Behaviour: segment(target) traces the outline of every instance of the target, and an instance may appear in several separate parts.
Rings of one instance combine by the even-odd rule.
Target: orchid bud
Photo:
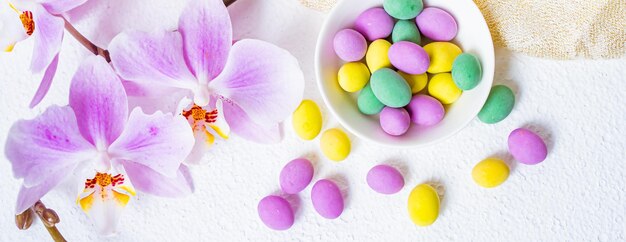
[[[45,224],[49,226],[53,226],[61,221],[59,217],[55,211],[51,209],[45,209],[42,213],[42,215],[41,215],[44,221]]]
[[[16,226],[21,230],[25,230],[29,228],[32,225],[33,221],[33,212],[31,209],[27,209],[27,210],[15,216],[15,218]]]

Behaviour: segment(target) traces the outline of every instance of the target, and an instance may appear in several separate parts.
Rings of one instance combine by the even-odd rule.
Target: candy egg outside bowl
[[[493,82],[494,72],[494,49],[492,39],[487,25],[482,14],[472,0],[423,0],[424,7],[436,7],[445,10],[455,18],[458,28],[458,32],[456,36],[451,42],[459,46],[466,53],[471,53],[479,58],[482,69],[482,78],[475,88],[463,92],[457,101],[449,105],[444,105],[446,113],[442,121],[435,125],[427,127],[419,126],[413,124],[405,134],[400,136],[391,136],[383,131],[379,122],[378,115],[365,115],[358,110],[357,101],[358,92],[352,93],[345,92],[338,83],[338,71],[345,62],[338,57],[334,51],[333,46],[334,35],[339,31],[346,28],[353,28],[356,19],[362,12],[370,8],[383,6],[383,0],[341,0],[332,10],[324,22],[318,37],[315,58],[315,67],[318,86],[327,107],[345,129],[362,139],[392,147],[424,147],[449,138],[464,128],[479,112],[486,100]],[[422,35],[421,47],[430,42]]]

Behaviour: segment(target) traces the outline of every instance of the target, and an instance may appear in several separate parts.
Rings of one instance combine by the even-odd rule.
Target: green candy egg
[[[373,73],[370,80],[371,89],[378,100],[385,105],[393,108],[404,107],[410,102],[412,95],[411,89],[407,82],[396,72],[394,70],[387,68],[381,68]]]
[[[423,8],[423,4],[422,0],[385,0],[383,3],[384,10],[391,16],[397,19],[406,20],[414,18],[421,12]]]
[[[470,90],[476,87],[480,81],[482,77],[482,70],[480,62],[476,56],[466,53],[464,53],[457,56],[453,63],[451,74],[454,82],[460,89],[465,90]]]
[[[515,101],[515,96],[512,90],[506,86],[502,85],[493,86],[487,99],[484,105],[481,110],[477,115],[480,120],[485,123],[491,124],[499,122],[506,118],[511,112],[513,108]]]
[[[357,105],[360,112],[367,115],[371,115],[378,114],[383,109],[385,105],[378,100],[374,94],[371,88],[370,84],[367,84],[361,91],[358,96],[357,101]]]
[[[395,43],[401,41],[407,41],[412,42],[419,45],[421,41],[421,37],[418,29],[414,21],[406,20],[399,20],[395,25],[392,32],[392,41]]]

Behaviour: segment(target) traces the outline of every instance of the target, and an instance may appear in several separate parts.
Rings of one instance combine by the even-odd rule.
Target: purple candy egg
[[[445,114],[445,110],[442,104],[436,99],[430,96],[426,95],[419,94],[412,97],[410,102],[407,107],[411,117],[412,122],[418,125],[427,126],[435,125],[440,122],[443,118]]]
[[[453,39],[456,35],[458,30],[457,24],[453,16],[444,10],[437,8],[433,7],[429,7],[423,9],[421,13],[416,17],[416,22],[421,34],[430,39],[434,41],[449,41]]]
[[[340,216],[343,211],[344,207],[344,201],[341,193],[339,189],[335,183],[327,179],[323,179],[316,182],[313,187],[311,191],[311,198],[314,209],[323,217],[329,219],[334,219]]]
[[[409,74],[421,74],[426,72],[430,64],[429,56],[424,49],[420,46],[412,42],[406,41],[400,41],[393,44],[390,48],[388,52],[388,57],[392,65],[398,69]]]
[[[367,49],[367,43],[364,37],[358,32],[352,29],[343,29],[336,33],[333,42],[335,52],[342,60],[350,62],[357,61],[361,59],[365,56]]]
[[[290,204],[283,198],[275,195],[271,195],[262,199],[259,203],[257,208],[259,216],[263,223],[268,227],[275,230],[285,230],[289,228],[293,225],[294,221],[294,214]]]
[[[393,194],[399,191],[403,188],[404,184],[404,180],[402,174],[396,169],[390,166],[386,165],[379,165],[372,168],[368,173],[366,179],[369,186],[375,191],[379,193],[386,194]]]
[[[383,8],[377,7],[379,8],[371,8],[365,11],[358,16],[355,22],[354,29],[358,31],[365,36],[366,40],[373,41],[377,39],[382,39],[388,37],[392,32],[394,25],[394,21],[392,17],[387,14]]]
[[[299,159],[295,159],[286,164],[281,171],[279,178],[279,183],[282,191],[288,194],[295,194],[303,190],[311,182],[314,172],[313,166],[310,161],[306,159],[301,158]]]
[[[512,131],[508,138],[508,145],[509,151],[516,160],[524,164],[532,165],[537,164],[543,161],[547,156],[547,148],[545,143],[540,136],[531,131],[523,128],[519,128],[513,131]]]
[[[409,129],[410,125],[411,119],[408,112],[404,108],[400,108],[384,107],[380,114],[380,119],[379,119],[381,127],[383,131],[390,135],[398,136],[404,134]]]

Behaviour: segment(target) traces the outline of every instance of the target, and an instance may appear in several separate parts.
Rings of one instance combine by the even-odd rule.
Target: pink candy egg
[[[514,159],[524,164],[531,165],[537,164],[545,160],[547,156],[547,148],[545,143],[540,136],[531,131],[523,128],[519,128],[513,131],[512,131],[508,138],[508,144],[509,152],[513,155]]]
[[[333,40],[334,51],[342,60],[350,62],[361,60],[365,56],[367,49],[367,43],[364,37],[358,32],[352,29],[344,29],[338,32],[337,32]]]
[[[275,195],[271,195],[262,199],[259,203],[257,208],[259,216],[263,223],[268,227],[275,230],[285,230],[289,228],[293,225],[294,221],[294,214],[290,204],[283,198]]]
[[[416,22],[421,34],[430,39],[434,41],[449,41],[453,39],[456,35],[458,30],[457,24],[453,16],[444,10],[437,8],[433,7],[429,7],[423,9],[421,13],[416,17]]]
[[[300,158],[301,159],[295,159],[286,164],[281,171],[279,178],[279,183],[282,191],[288,194],[295,194],[303,190],[311,181],[313,177],[314,171],[313,166],[309,160]]]
[[[383,8],[377,7],[379,8],[372,8],[365,11],[358,16],[355,22],[354,29],[358,31],[365,36],[367,40],[371,41],[388,37],[392,32],[394,25],[394,21],[392,17],[387,14]]]
[[[398,136],[406,133],[410,126],[411,120],[408,112],[403,108],[396,108],[386,107],[381,111],[379,119],[382,130],[387,133],[391,135]]]
[[[435,125],[440,122],[443,118],[445,114],[445,110],[442,104],[436,99],[430,96],[426,95],[419,94],[412,97],[410,102],[407,107],[411,117],[412,122],[418,125],[427,126]]]
[[[316,182],[313,187],[311,191],[311,198],[314,209],[323,217],[329,219],[334,219],[340,216],[343,211],[344,207],[344,201],[341,193],[339,189],[335,183],[327,179],[323,179]]]
[[[375,191],[379,193],[386,194],[392,194],[396,193],[402,189],[404,185],[404,180],[402,174],[396,169],[390,166],[386,165],[379,165],[372,168],[368,173],[366,179],[369,186]]]
[[[390,48],[388,53],[388,57],[392,65],[402,71],[411,74],[421,74],[426,72],[430,64],[429,56],[424,49],[420,46],[412,42],[406,41],[401,41],[393,44]]]

